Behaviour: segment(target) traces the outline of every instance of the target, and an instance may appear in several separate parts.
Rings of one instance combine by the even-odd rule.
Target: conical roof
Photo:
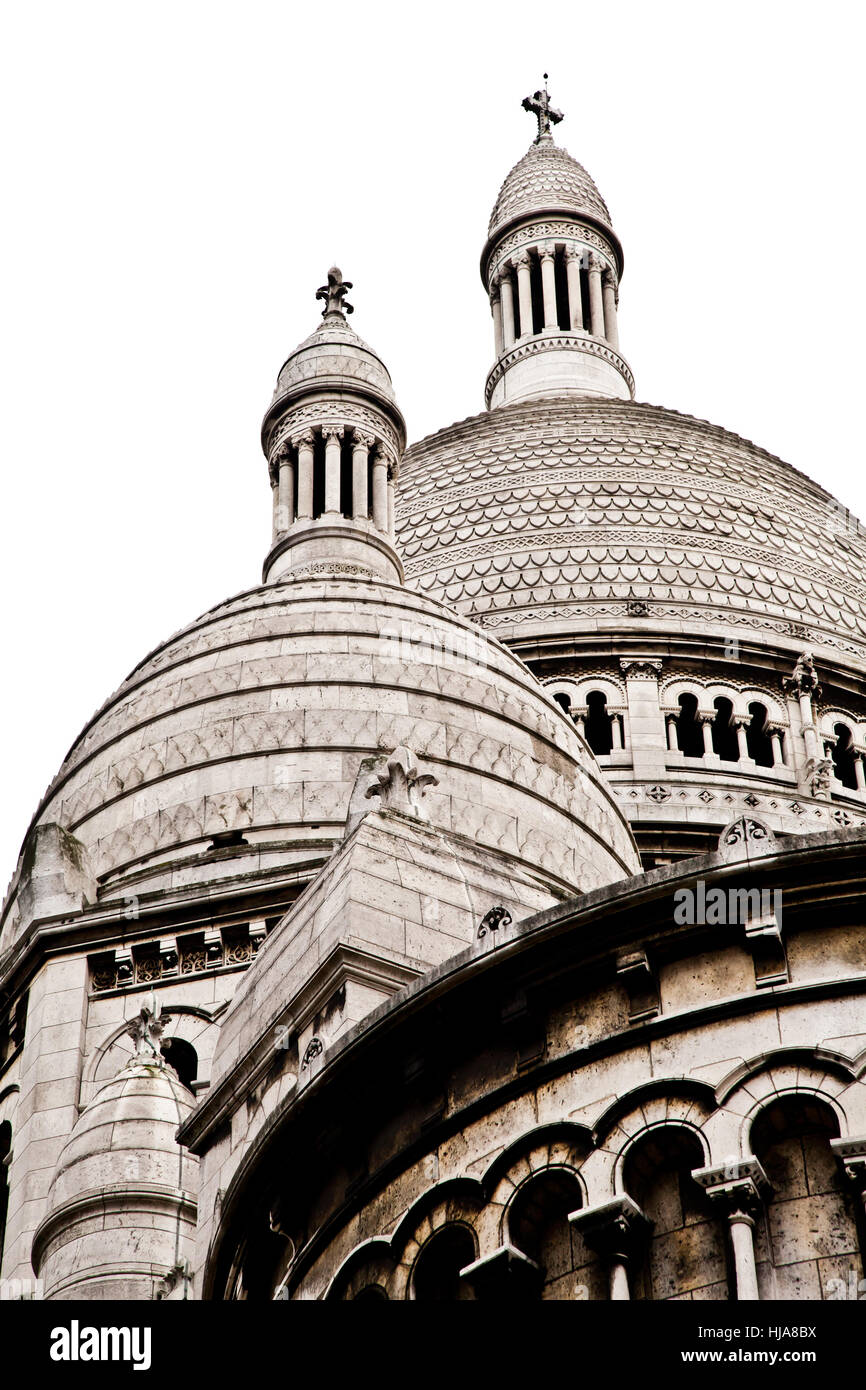
[[[609,211],[594,182],[582,165],[548,136],[532,144],[527,152],[513,167],[502,184],[490,218],[488,238],[492,239],[502,229],[518,218],[528,214],[551,212],[565,212],[588,216],[610,227]]]

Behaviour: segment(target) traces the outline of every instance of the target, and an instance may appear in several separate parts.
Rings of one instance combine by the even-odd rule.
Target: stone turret
[[[345,296],[352,286],[335,266],[316,296],[326,301],[321,325],[290,356],[280,371],[275,394],[262,426],[262,446],[268,461],[273,497],[273,537],[262,575],[266,583],[289,577],[334,575],[376,578],[402,583],[403,570],[394,545],[394,489],[406,438],[405,423],[397,406],[389,374],[381,360],[348,324],[346,315],[354,311]]]
[[[545,397],[567,395],[633,398],[634,382],[629,366],[619,351],[617,320],[618,289],[623,267],[622,248],[611,226],[608,208],[586,170],[553,140],[550,125],[563,119],[544,88],[522,103],[538,120],[537,138],[505,179],[493,209],[481,262],[481,277],[489,296],[494,323],[495,361],[486,381],[485,397],[488,408]]]

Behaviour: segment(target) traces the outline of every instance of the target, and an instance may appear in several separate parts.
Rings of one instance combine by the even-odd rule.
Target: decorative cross
[[[551,106],[548,92],[546,88],[537,91],[530,97],[523,99],[522,105],[525,110],[533,112],[536,116],[538,123],[538,133],[534,143],[538,143],[547,138],[551,138],[551,124],[559,123],[563,118],[563,113]],[[548,79],[548,74],[544,73],[545,84]]]
[[[324,317],[332,313],[353,313],[353,306],[346,301],[346,295],[353,287],[352,282],[344,281],[341,270],[336,266],[329,269],[327,285],[320,287],[316,292],[316,299],[326,301],[326,306],[322,313]]]

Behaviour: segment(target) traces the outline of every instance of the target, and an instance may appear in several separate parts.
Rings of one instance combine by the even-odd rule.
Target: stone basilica
[[[552,135],[561,118],[544,89],[524,101],[538,134],[499,189],[480,261],[495,342],[482,413],[410,446],[386,366],[349,324],[351,285],[331,269],[318,326],[284,362],[261,433],[273,498],[273,534],[260,585],[219,604],[145,657],[85,727],[44,796],[25,838],[0,918],[0,1246],[5,1289],[52,1299],[803,1300],[862,1297],[866,1232],[866,938],[861,920],[866,838],[866,545],[860,528],[820,486],[756,445],[693,417],[639,402],[616,327],[624,255],[599,189]]]

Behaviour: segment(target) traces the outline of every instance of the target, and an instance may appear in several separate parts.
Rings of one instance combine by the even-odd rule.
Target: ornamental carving
[[[633,398],[634,392],[634,378],[628,365],[622,357],[601,340],[575,333],[567,335],[561,332],[557,332],[547,337],[541,336],[531,338],[509,350],[495,365],[488,376],[485,388],[485,402],[489,405],[495,387],[507,370],[517,362],[540,353],[554,351],[576,351],[597,357],[609,363],[624,379]]]
[[[503,260],[508,258],[518,247],[534,244],[540,238],[556,240],[577,241],[585,242],[600,251],[612,262],[616,262],[616,254],[611,243],[598,232],[577,220],[553,219],[546,219],[518,229],[511,233],[496,246],[496,264],[500,269]]]
[[[311,435],[311,430],[322,428],[351,429],[385,440],[395,455],[400,452],[396,431],[386,415],[349,400],[329,400],[318,403],[309,403],[293,408],[269,425],[263,442],[269,458],[284,443],[291,444],[298,436]]]
[[[776,838],[771,828],[763,821],[751,815],[740,817],[727,826],[719,838],[718,849],[726,858],[748,857],[750,853],[772,853],[776,847]]]

